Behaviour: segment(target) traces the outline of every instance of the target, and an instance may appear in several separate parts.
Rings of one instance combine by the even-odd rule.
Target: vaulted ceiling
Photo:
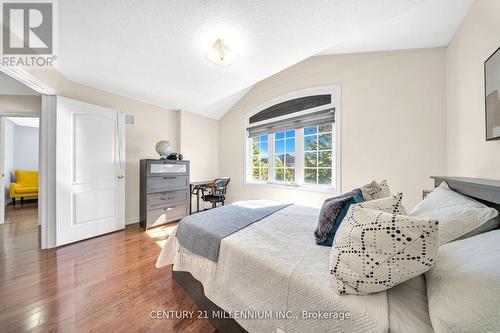
[[[254,84],[313,55],[446,46],[474,0],[247,0],[243,1],[227,0],[210,1],[204,0],[151,0],[147,1],[127,0],[65,0],[58,2],[58,70],[69,79],[73,81],[175,110],[181,109],[218,119]],[[220,68],[204,59],[204,54],[217,38],[222,38],[240,54],[240,60],[228,68]]]

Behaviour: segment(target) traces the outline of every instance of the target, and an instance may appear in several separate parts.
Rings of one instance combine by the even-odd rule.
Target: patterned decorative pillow
[[[351,206],[336,235],[330,258],[330,272],[337,287],[337,293],[341,295],[346,294],[364,295],[385,290],[423,273],[431,268],[436,259],[439,247],[438,222],[425,218],[417,218],[404,215],[399,215],[362,207],[363,204],[356,204]]]
[[[379,210],[388,213],[399,215],[407,215],[407,212],[405,208],[402,204],[403,193],[397,193],[396,195],[392,195],[388,197],[364,202],[358,204],[359,207]]]
[[[397,194],[389,196],[390,197],[368,201],[356,204],[361,207],[366,208],[378,210],[393,214],[403,215],[407,214],[405,207],[401,203],[403,196],[402,192]],[[342,221],[341,219],[338,224],[333,233],[329,246],[333,245],[336,232]],[[347,213],[349,206],[345,206],[346,212],[342,215],[342,219],[344,218]],[[339,213],[339,219],[341,218]],[[326,241],[330,240],[330,238]]]
[[[387,197],[391,195],[391,193],[387,184],[387,180],[384,180],[379,183],[375,182],[377,181],[373,181],[370,183],[365,185],[360,188],[361,190],[364,201],[368,201]]]
[[[347,212],[351,204],[358,203],[363,201],[360,189],[356,189],[339,196],[325,200],[320,212],[317,227],[314,233],[315,240],[317,245],[331,246],[336,232]]]

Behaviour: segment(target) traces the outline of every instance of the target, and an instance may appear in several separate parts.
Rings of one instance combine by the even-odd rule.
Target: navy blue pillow
[[[314,233],[316,244],[327,246],[332,246],[335,234],[347,213],[350,205],[364,201],[363,196],[360,189],[356,189],[339,196],[325,200],[319,215],[318,225]]]

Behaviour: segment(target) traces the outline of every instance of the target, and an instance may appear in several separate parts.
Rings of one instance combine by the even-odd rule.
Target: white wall
[[[484,62],[500,45],[500,1],[494,0],[476,0],[455,35],[447,50],[446,56],[447,112],[447,173],[451,176],[462,176],[500,179],[500,141],[486,141],[485,137]]]
[[[155,148],[156,142],[163,139],[171,142],[173,150],[184,154],[185,158],[191,160],[192,175],[195,179],[209,177],[217,173],[213,163],[206,163],[204,156],[208,155],[217,156],[216,147],[209,151],[204,141],[198,142],[194,139],[194,133],[204,129],[203,124],[213,133],[212,129],[216,128],[216,121],[186,113],[184,118],[190,120],[183,123],[182,128],[186,134],[184,136],[184,146],[180,147],[181,134],[181,128],[178,117],[178,111],[174,111],[125,97],[106,92],[69,81],[54,70],[37,70],[31,70],[32,74],[56,90],[57,95],[111,108],[135,116],[135,126],[126,126],[126,217],[127,223],[139,222],[139,160],[145,158],[158,158]],[[210,135],[217,137],[217,134],[206,133]],[[202,154],[201,158],[198,154]]]
[[[232,177],[228,195],[231,201],[252,198],[286,199],[305,204],[319,205],[327,197],[331,197],[334,193],[320,193],[278,188],[270,186],[244,185],[244,115],[260,105],[271,99],[292,91],[323,85],[340,85],[342,98],[341,169],[342,193],[375,179],[380,180],[387,178],[393,192],[404,191],[406,207],[411,208],[420,200],[422,190],[434,187],[429,176],[444,174],[446,169],[446,155],[445,48],[431,49],[314,57],[306,60],[256,84],[219,122],[220,173]]]
[[[21,95],[0,95],[0,111],[3,113],[34,113],[39,114],[41,109],[41,96]]]
[[[160,140],[166,140],[170,141],[174,149],[178,150],[178,143],[177,112],[125,97],[106,92],[69,81],[54,70],[39,70],[32,70],[32,74],[56,90],[57,95],[115,109],[135,116],[135,126],[126,126],[126,180],[125,211],[126,223],[139,222],[139,160],[145,158],[159,158],[155,150],[155,144]]]
[[[39,129],[35,127],[19,126],[15,124],[14,131],[14,169],[38,171],[39,151]]]
[[[183,155],[185,160],[191,160],[191,181],[201,181],[210,180],[219,176],[218,165],[219,162],[218,157],[219,153],[218,148],[218,123],[216,120],[184,111],[179,112],[180,120],[180,125],[179,129],[180,137],[180,151]]]
[[[180,111],[178,115],[179,117],[179,135],[180,151],[185,159],[190,161],[190,177],[191,181],[201,181],[212,180],[219,176],[219,162],[218,121],[188,112],[184,111]],[[200,208],[208,207],[211,205],[204,203],[200,200]],[[195,208],[196,202],[193,196],[193,208]]]

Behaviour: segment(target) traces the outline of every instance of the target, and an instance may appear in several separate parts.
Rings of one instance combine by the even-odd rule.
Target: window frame
[[[257,141],[259,152],[258,158],[259,162],[259,179],[260,177],[263,169],[267,169],[268,177],[269,179],[269,167],[270,153],[269,155],[270,135],[268,134],[262,134],[258,136],[259,138]],[[252,165],[247,165],[247,168],[249,168],[250,178],[251,178],[253,182],[264,182],[259,180],[258,181],[253,179],[253,173],[255,168],[253,165],[253,140],[254,137],[250,138],[249,139],[248,146],[249,154],[249,161]],[[262,152],[260,149],[260,145],[264,142],[268,144],[267,159],[267,166],[268,167],[264,168],[260,165],[262,156]],[[262,141],[261,136],[263,136],[264,135],[268,136],[267,137],[267,141]]]
[[[286,141],[291,139],[286,136],[286,132],[290,131],[292,130],[287,130],[283,131],[280,131],[285,133],[284,139],[276,139],[276,133],[271,133],[267,135],[272,137],[273,144],[272,149],[273,149],[272,164],[272,179],[268,179],[268,183],[270,181],[275,183],[282,184],[292,184],[297,183],[297,177],[296,173],[297,169],[297,162],[295,159],[295,164],[293,168],[294,170],[294,181],[292,182],[281,181],[275,180],[276,176],[276,170],[277,168],[275,164],[276,162],[276,141],[279,140],[284,142],[285,165],[283,169],[285,173],[287,168],[286,165],[286,145],[287,145]],[[296,159],[297,155],[297,130],[294,130],[294,135],[293,139],[295,148],[294,154]]]
[[[315,167],[307,167],[304,161],[302,165],[302,170],[305,175],[305,169],[316,169],[316,179],[318,182],[319,176],[319,170],[324,169],[331,169],[330,176],[333,182],[335,179],[335,160],[335,140],[334,133],[336,132],[335,123],[331,123],[332,127],[330,132],[319,132],[319,126],[324,124],[318,124],[318,130],[313,134],[305,135],[304,130],[305,128],[301,129],[303,137],[303,149],[301,153],[303,158],[305,159],[304,155],[309,152],[310,153],[315,153],[317,156],[317,163]],[[331,152],[332,163],[329,167],[319,166],[319,159],[320,153],[328,150]],[[319,136],[326,134],[331,134],[331,145],[332,145],[330,149],[319,149]],[[314,135],[317,139],[317,146],[315,150],[305,151],[305,137],[310,137]],[[304,177],[301,182],[307,186],[327,186],[323,184],[317,184],[306,183]]]
[[[261,105],[252,111],[246,114],[245,118],[244,135],[245,155],[243,168],[244,172],[244,184],[250,186],[268,186],[284,188],[292,188],[302,190],[322,191],[330,193],[339,193],[341,186],[341,139],[341,119],[340,86],[323,86],[295,91],[275,98]],[[332,125],[332,184],[328,185],[318,184],[308,184],[304,183],[304,132],[303,128],[295,129],[295,182],[291,183],[275,181],[275,170],[274,166],[275,158],[275,133],[266,133],[268,136],[268,181],[262,181],[253,180],[252,175],[251,137],[247,137],[247,128],[249,125],[249,118],[255,114],[273,105],[296,98],[308,96],[317,94],[331,94],[332,98],[331,104],[300,111],[293,114],[293,116],[300,114],[307,114],[327,108],[335,107],[335,121]],[[286,119],[292,116],[282,116],[271,119],[276,120]]]

